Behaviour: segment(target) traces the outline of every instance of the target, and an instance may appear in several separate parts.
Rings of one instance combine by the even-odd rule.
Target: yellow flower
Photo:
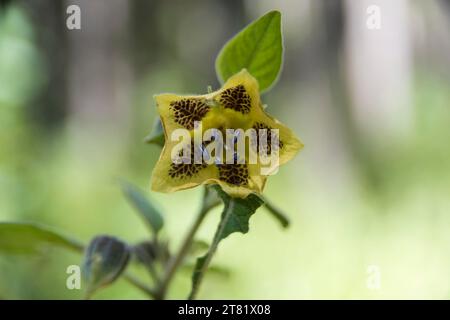
[[[244,69],[228,80],[220,90],[204,95],[181,96],[173,94],[163,94],[155,96],[157,106],[164,129],[165,143],[159,159],[153,171],[152,178],[152,190],[163,192],[171,192],[194,187],[201,184],[219,184],[225,192],[234,197],[244,198],[252,192],[261,193],[263,189],[268,175],[277,170],[279,165],[283,164],[292,159],[303,146],[300,140],[296,138],[291,130],[266,113],[260,100],[258,81]],[[249,147],[244,156],[234,148],[230,153],[228,149],[222,152],[212,151],[216,136],[207,141],[204,136],[209,129],[214,129],[226,140],[227,129],[234,129],[237,136],[249,129],[259,134],[253,142],[253,147]],[[173,136],[177,129],[183,129],[189,141],[181,141]],[[274,154],[277,158],[275,165],[271,163],[267,166],[267,159]],[[231,154],[235,161],[231,163],[224,161]],[[178,155],[186,161],[174,161],[174,156]],[[198,136],[203,138],[200,144],[193,143]],[[272,139],[280,142],[274,146],[270,143]],[[256,163],[251,161],[255,155],[258,160]],[[200,161],[196,158],[196,154],[200,154]],[[199,146],[199,153],[195,152]],[[262,154],[260,159],[257,154]],[[266,144],[261,142],[268,140]]]

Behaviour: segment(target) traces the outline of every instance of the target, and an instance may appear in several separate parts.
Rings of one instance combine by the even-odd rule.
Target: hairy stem
[[[206,215],[217,203],[210,203],[207,199],[208,195],[210,191],[205,188],[202,204],[202,206],[194,222],[190,228],[181,245],[176,255],[173,256],[169,261],[165,272],[162,278],[156,291],[155,299],[164,299],[166,295],[169,285],[179,267],[183,261],[186,255],[191,247],[194,237],[198,230]]]
[[[197,271],[198,275],[197,280],[193,282],[192,290],[188,298],[190,300],[195,299],[198,293],[199,288],[204,277],[205,273],[208,268],[213,256],[217,250],[219,242],[222,238],[223,231],[228,222],[228,221],[232,214],[235,206],[235,202],[232,198],[229,203],[227,210],[223,214],[213,239],[213,241],[205,257],[204,258],[205,260],[201,267],[201,269]]]

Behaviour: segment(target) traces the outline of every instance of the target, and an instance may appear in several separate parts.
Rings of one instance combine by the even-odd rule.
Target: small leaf
[[[107,236],[96,236],[90,243],[85,254],[83,266],[83,278],[85,279],[87,287],[86,292],[87,298],[96,290],[111,283],[119,277],[129,262],[130,252],[127,244],[113,237]]]
[[[254,194],[251,194],[244,199],[238,198],[233,198],[223,191],[218,185],[213,186],[224,203],[224,208],[222,213],[220,222],[211,245],[207,253],[203,257],[198,258],[192,275],[192,287],[189,299],[194,299],[204,275],[207,270],[213,256],[218,247],[220,241],[235,232],[247,233],[249,229],[249,219],[262,204],[264,203],[262,199]]]
[[[157,258],[157,249],[154,243],[150,241],[144,241],[140,243],[139,243],[134,246],[132,252],[133,250],[134,255],[140,263],[146,265],[150,265],[154,263],[154,262]]]
[[[124,194],[128,200],[142,216],[146,222],[156,235],[160,230],[161,230],[164,224],[163,216],[142,192],[140,189],[129,183],[125,181],[121,181],[122,190]]]
[[[261,198],[254,194],[251,194],[244,199],[238,198],[232,198],[226,193],[218,186],[215,186],[216,191],[221,198],[225,205],[223,211],[222,216],[222,220],[226,215],[229,210],[230,212],[225,222],[223,229],[220,234],[218,240],[222,240],[232,233],[239,232],[244,234],[248,232],[249,228],[249,219],[255,212],[264,202]]]
[[[133,252],[135,256],[139,262],[145,265],[153,264],[156,261],[160,261],[165,264],[170,258],[170,254],[167,242],[157,242],[157,243],[150,241],[143,241],[133,246]]]
[[[245,68],[258,80],[261,92],[271,87],[277,79],[279,73],[282,65],[283,49],[281,27],[281,13],[277,11],[271,11],[250,24],[224,45],[216,60],[216,70],[219,80],[223,83],[230,77]]]
[[[31,223],[24,223],[2,222],[0,225],[0,252],[11,254],[29,254],[38,253],[47,247],[57,246],[73,250],[79,252],[83,250],[83,245],[77,241],[45,227]]]
[[[151,133],[146,137],[145,137],[144,141],[149,144],[154,144],[162,147],[164,146],[165,138],[162,124],[159,117],[158,117],[154,125]]]
[[[158,265],[160,265],[164,268],[167,264],[171,256],[167,242],[155,241],[142,241],[132,247],[132,255],[138,263],[142,265],[146,268],[153,280],[155,284],[159,284],[160,282],[159,270]]]

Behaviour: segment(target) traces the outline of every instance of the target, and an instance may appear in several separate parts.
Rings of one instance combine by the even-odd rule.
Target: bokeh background
[[[222,243],[213,263],[230,270],[229,276],[208,274],[199,298],[297,299],[450,298],[450,2],[442,0],[366,0],[189,1],[55,0],[0,1],[0,221],[32,221],[48,225],[87,242],[97,233],[115,235],[132,243],[147,238],[147,231],[122,195],[116,179],[122,177],[149,191],[149,178],[160,151],[159,147],[142,143],[157,117],[152,96],[158,92],[204,93],[208,85],[218,88],[213,61],[225,41],[254,19],[273,8],[282,11],[285,48],[284,68],[277,86],[263,97],[273,115],[293,128],[306,145],[302,152],[268,181],[266,196],[289,215],[292,225],[284,231],[263,208],[252,217],[249,235],[234,235]],[[66,266],[81,262],[81,257],[56,248],[41,256],[0,256],[0,297],[26,299],[79,299],[83,291],[66,289]],[[199,188],[168,195],[148,192],[151,198],[164,210],[167,223],[165,235],[175,249],[199,206],[201,192]],[[121,280],[97,294],[95,298],[140,299],[146,296]],[[182,271],[171,288],[170,298],[185,298],[190,286],[190,273]],[[66,29],[66,7],[77,3],[81,9],[81,30]],[[367,7],[374,4],[381,8],[381,30],[371,30],[366,27]],[[198,238],[210,241],[220,214],[218,209],[210,214]],[[379,271],[380,287],[370,286],[373,270]]]

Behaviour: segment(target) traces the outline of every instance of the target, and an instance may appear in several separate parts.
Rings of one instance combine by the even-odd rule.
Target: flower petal
[[[254,109],[258,107],[260,103],[259,90],[259,86],[257,81],[245,68],[243,70],[230,78],[218,92],[215,99],[218,102],[226,109],[231,109],[244,114],[249,114]]]
[[[302,142],[297,138],[291,130],[269,115],[264,110],[260,99],[258,81],[244,69],[229,79],[220,90],[205,95],[193,96],[182,96],[171,94],[165,94],[154,96],[164,129],[166,140],[160,158],[153,171],[152,180],[152,189],[161,192],[171,192],[194,187],[203,184],[219,184],[225,192],[235,197],[245,198],[251,193],[262,193],[268,175],[272,173],[282,164],[292,159],[303,146]],[[172,158],[173,148],[178,147],[179,142],[169,139],[176,129],[188,129],[187,136],[192,138],[199,131],[201,135],[208,129],[215,128],[223,132],[228,129],[256,129],[258,134],[260,129],[267,129],[266,139],[259,137],[256,142],[256,149],[251,149],[248,156],[264,149],[268,156],[275,155],[277,160],[261,162],[248,164],[250,159],[246,159],[246,163],[228,164],[210,162],[211,164],[202,163],[198,164],[194,163],[194,144],[189,141],[190,155],[183,158],[192,161],[180,162],[174,162]],[[274,137],[279,137],[279,146],[272,146],[271,141]],[[202,126],[196,127],[195,121],[202,121]],[[277,129],[279,132],[272,132],[271,129]],[[202,154],[206,150],[200,147]],[[259,143],[266,140],[267,144]]]
[[[152,190],[162,192],[173,192],[194,187],[204,183],[209,180],[218,178],[218,171],[215,167],[204,163],[200,164],[196,164],[193,160],[189,163],[174,163],[172,160],[172,150],[178,143],[167,140],[160,157],[152,172],[151,186]]]
[[[157,105],[158,110],[165,128],[171,131],[178,128],[183,128],[189,130],[193,130],[195,121],[201,121],[206,116],[211,107],[207,105],[205,96],[181,96],[170,94],[162,94],[154,97]]]
[[[270,129],[277,129],[279,134],[278,133],[279,147],[279,166],[287,162],[293,158],[304,146],[302,142],[296,137],[292,130],[277,120],[261,110],[258,116],[255,117],[254,128],[257,129],[268,129],[267,140],[268,155],[270,155],[271,143],[271,136]]]

